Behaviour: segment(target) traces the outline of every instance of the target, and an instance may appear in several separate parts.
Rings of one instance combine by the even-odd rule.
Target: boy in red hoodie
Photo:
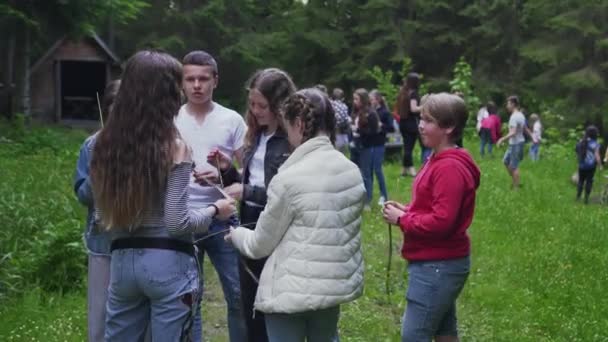
[[[470,242],[467,231],[473,219],[476,193],[480,179],[480,172],[469,153],[454,143],[461,138],[468,114],[464,102],[460,97],[450,94],[431,94],[423,104],[419,130],[424,145],[432,149],[433,153],[414,181],[411,201],[407,206],[389,200],[382,209],[385,222],[399,226],[404,236],[402,256],[409,261],[408,275],[407,305],[402,324],[402,341],[452,341],[458,341],[455,303],[468,277],[470,264]]]

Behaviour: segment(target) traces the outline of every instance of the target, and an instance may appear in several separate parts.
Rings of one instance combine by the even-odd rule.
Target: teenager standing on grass
[[[585,192],[584,197],[584,203],[588,205],[589,196],[591,192],[593,184],[594,176],[597,167],[599,166],[600,170],[602,169],[600,154],[599,150],[601,145],[597,142],[598,134],[598,129],[592,125],[586,128],[584,137],[577,144],[575,149],[578,161],[578,179],[576,200],[579,201],[584,188]]]
[[[535,143],[536,141],[527,126],[525,117],[520,110],[520,104],[518,96],[510,96],[507,100],[507,109],[511,114],[508,125],[509,127],[509,133],[497,141],[497,145],[500,146],[504,141],[508,139],[509,145],[503,159],[503,162],[509,174],[512,178],[512,189],[518,189],[520,185],[520,180],[519,163],[523,158],[525,138],[523,134],[528,134]]]
[[[235,206],[228,200],[218,200],[211,206],[194,210],[188,210],[188,186],[193,164],[190,150],[181,138],[173,122],[180,105],[182,68],[180,63],[168,54],[150,51],[140,51],[128,60],[110,118],[97,136],[92,150],[91,181],[94,196],[97,229],[107,229],[112,234],[110,274],[105,335],[105,341],[138,341],[142,339],[149,324],[153,341],[178,341],[191,339],[192,318],[197,308],[197,299],[200,294],[198,267],[192,240],[192,233],[206,231],[214,217],[226,218],[234,212]]]
[[[87,299],[88,341],[103,341],[104,336],[106,312],[107,290],[110,278],[110,236],[107,232],[97,229],[94,223],[94,203],[89,174],[89,167],[91,156],[91,151],[98,133],[98,131],[85,140],[81,147],[74,178],[74,190],[80,203],[88,208],[84,240],[88,255]],[[109,83],[105,88],[101,104],[100,118],[102,123],[107,122],[111,108],[120,85],[119,79]]]
[[[193,149],[193,159],[196,166],[194,176],[191,180],[189,205],[191,209],[205,208],[224,196],[206,181],[220,184],[216,166],[207,162],[207,156],[213,150],[218,150],[237,161],[241,166],[242,160],[244,139],[246,128],[243,118],[236,112],[213,101],[213,94],[219,80],[217,63],[213,57],[204,51],[194,51],[187,54],[182,61],[184,68],[182,86],[188,102],[180,108],[175,123],[182,138]],[[201,265],[205,254],[209,257],[219,277],[227,306],[227,318],[230,340],[234,342],[245,341],[245,325],[241,310],[241,301],[237,251],[231,246],[225,243],[220,233],[207,238],[202,234],[195,236],[196,240],[206,238],[197,244],[200,255]],[[236,215],[228,220],[214,220],[209,230],[209,235],[226,229],[231,225],[236,225],[238,221]],[[198,311],[194,324],[194,342],[202,342],[203,324],[200,311]]]
[[[287,98],[295,92],[296,88],[289,75],[281,70],[273,68],[256,71],[248,83],[248,109],[246,114],[247,132],[245,139],[245,145],[242,174],[237,174],[236,169],[232,165],[231,159],[217,151],[212,151],[207,161],[214,163],[220,158],[220,168],[226,171],[224,181],[226,185],[232,182],[231,178],[243,181],[226,187],[225,191],[234,198],[240,201],[240,223],[253,230],[257,221],[267,202],[267,196],[266,189],[280,167],[289,156],[290,148],[283,122],[280,115],[281,107]],[[245,319],[247,330],[247,342],[268,341],[263,312],[254,311],[254,301],[258,286],[256,281],[249,272],[252,272],[254,277],[259,278],[267,258],[255,260],[242,255],[239,270],[242,305],[242,311]]]
[[[423,143],[433,151],[430,157],[419,173],[413,184],[411,203],[406,205],[391,201],[385,203],[383,215],[386,222],[399,226],[404,236],[402,255],[408,262],[408,275],[407,304],[402,323],[402,341],[432,341],[447,342],[458,341],[456,313],[456,301],[468,277],[470,266],[470,242],[467,232],[474,215],[476,191],[480,180],[480,172],[469,153],[455,144],[461,136],[468,116],[464,101],[456,95],[442,93],[429,95],[423,105],[419,129]]]
[[[530,159],[535,162],[539,160],[540,149],[540,145],[542,138],[542,133],[543,127],[540,118],[538,114],[531,114],[530,119],[530,124],[532,128],[532,136],[533,142],[530,148],[529,153]]]
[[[388,201],[388,195],[383,170],[383,165],[385,153],[385,148],[387,133],[394,132],[393,119],[387,107],[383,95],[377,90],[375,89],[370,92],[370,99],[372,107],[376,112],[380,121],[380,127],[378,133],[372,139],[371,168],[372,168],[371,183],[371,187],[373,191],[373,174],[377,178],[380,191],[380,197],[378,203],[381,207],[387,199]]]
[[[373,153],[379,143],[384,144],[378,115],[372,107],[369,94],[366,89],[360,88],[355,91],[353,95],[353,110],[355,117],[355,133],[359,136],[360,147],[358,153],[358,165],[361,171],[367,194],[367,199],[365,209],[369,211],[373,193]]]
[[[501,136],[501,122],[500,118],[497,114],[497,108],[494,102],[490,101],[484,108],[486,108],[488,115],[481,120],[480,126],[479,133],[481,141],[480,146],[480,155],[483,157],[486,151],[487,146],[487,152],[491,157],[493,149],[493,146],[498,140]]]
[[[406,78],[404,83],[400,90],[397,100],[397,111],[399,115],[399,126],[403,139],[403,159],[401,175],[416,176],[416,171],[413,162],[413,151],[415,144],[419,137],[418,132],[418,124],[421,110],[420,99],[418,92],[420,81],[420,76],[416,73],[409,73]],[[424,147],[421,143],[421,147],[424,155]]]
[[[360,173],[357,167],[333,147],[335,119],[330,100],[317,89],[304,89],[290,97],[284,108],[284,121],[290,144],[296,148],[269,184],[267,204],[258,221],[255,230],[241,227],[234,230],[226,237],[242,254],[255,259],[269,257],[259,279],[259,285],[255,301],[255,309],[264,312],[269,341],[273,342],[296,341],[332,341],[336,339],[340,305],[358,298],[363,291],[363,265],[360,236],[361,214],[365,199],[365,191]]]

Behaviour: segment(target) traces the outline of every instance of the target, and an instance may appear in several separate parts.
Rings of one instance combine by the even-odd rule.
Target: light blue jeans
[[[238,251],[229,243],[224,240],[224,234],[217,234],[196,244],[199,249],[199,258],[201,266],[201,279],[203,279],[203,272],[202,268],[204,255],[207,254],[219,277],[227,306],[227,318],[230,341],[235,342],[246,341],[246,330],[245,323],[241,308],[241,302],[240,281],[238,268],[239,258]],[[193,332],[193,341],[198,342],[202,342],[203,330],[203,326],[202,315],[199,308],[194,319]],[[214,221],[209,230],[209,234],[211,234],[228,228],[229,222]],[[230,222],[234,226],[238,226],[238,221],[235,216]],[[197,236],[197,240],[205,236]],[[202,287],[204,292],[204,284]]]
[[[265,314],[265,319],[269,342],[302,342],[306,341],[311,342],[332,342],[339,341],[337,332],[340,310],[340,306],[335,306],[330,308],[319,310],[290,314],[269,313]]]
[[[531,160],[533,161],[537,161],[539,160],[540,144],[541,143],[532,143],[532,144],[529,150],[529,155]]]
[[[436,336],[458,336],[456,313],[456,300],[465,284],[469,273],[470,265],[470,260],[468,256],[460,259],[447,260],[412,262],[408,265],[408,287],[406,296],[407,304],[403,319],[401,335],[403,342],[430,342]]]
[[[194,257],[182,252],[160,249],[120,249],[112,252],[110,267],[110,283],[108,291],[105,338],[106,341],[139,341],[143,339],[149,322],[153,341],[176,341],[189,340],[191,336],[192,317],[197,309],[197,304],[200,293],[197,261]]]

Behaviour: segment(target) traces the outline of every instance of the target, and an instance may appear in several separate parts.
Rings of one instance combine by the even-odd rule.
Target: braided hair
[[[335,116],[333,108],[327,95],[315,88],[308,88],[299,91],[289,97],[283,107],[283,115],[292,125],[299,116],[304,126],[303,137],[303,142],[315,137],[322,132],[328,135],[332,143],[335,143]]]

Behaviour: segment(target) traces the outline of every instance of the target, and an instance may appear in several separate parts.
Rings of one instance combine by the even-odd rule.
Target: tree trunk
[[[7,26],[7,33],[8,37],[6,43],[6,63],[5,67],[4,80],[1,81],[4,83],[4,88],[2,91],[6,97],[6,108],[7,112],[3,113],[9,120],[13,117],[14,80],[13,76],[14,70],[14,64],[15,46],[16,24],[12,22]]]
[[[31,40],[31,29],[26,25],[24,25],[24,38],[23,42],[24,46],[23,51],[23,64],[24,62],[23,75],[24,79],[23,79],[22,102],[22,111],[25,116],[30,116],[31,112],[30,89],[30,70]]]

